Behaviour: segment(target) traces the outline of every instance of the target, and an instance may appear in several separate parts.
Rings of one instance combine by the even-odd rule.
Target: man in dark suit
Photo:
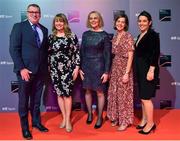
[[[26,139],[32,139],[32,136],[29,130],[28,116],[28,112],[29,108],[32,118],[32,127],[36,128],[42,132],[48,132],[48,129],[41,124],[40,111],[40,104],[44,83],[44,79],[48,72],[47,58],[48,46],[48,30],[38,22],[40,21],[41,13],[40,7],[36,4],[30,4],[27,8],[27,20],[19,23],[14,24],[10,37],[10,54],[14,63],[14,72],[16,73],[19,84],[19,103],[18,108],[20,119],[22,130],[23,137]]]

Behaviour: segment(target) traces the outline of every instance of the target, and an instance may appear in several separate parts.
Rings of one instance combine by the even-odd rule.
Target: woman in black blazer
[[[153,104],[151,98],[156,96],[155,95],[156,89],[156,85],[158,80],[159,70],[158,62],[160,53],[160,47],[159,34],[152,29],[152,20],[151,16],[148,12],[144,11],[143,10],[138,17],[138,25],[141,33],[140,34],[137,39],[135,46],[135,60],[136,74],[138,86],[138,91],[142,104],[142,118],[140,124],[135,128],[140,129],[139,133],[144,134],[149,134],[150,132],[155,130],[156,126],[153,120]]]

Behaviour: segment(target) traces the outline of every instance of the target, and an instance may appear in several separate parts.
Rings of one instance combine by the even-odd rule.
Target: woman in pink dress
[[[127,127],[133,123],[133,118],[134,114],[133,107],[133,79],[132,66],[134,47],[133,48],[134,43],[133,38],[130,33],[127,32],[129,23],[128,21],[128,17],[124,14],[118,16],[115,20],[114,27],[117,32],[112,41],[112,51],[115,56],[113,59],[112,63],[112,67],[110,77],[110,84],[108,92],[108,98],[107,115],[109,119],[110,119],[112,123],[111,125],[114,126],[118,126],[117,130],[122,131],[126,129]]]

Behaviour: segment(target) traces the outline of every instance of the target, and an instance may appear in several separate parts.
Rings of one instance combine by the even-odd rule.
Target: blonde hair
[[[96,14],[98,16],[99,22],[99,26],[101,29],[104,25],[104,22],[102,17],[100,13],[96,11],[92,11],[88,14],[87,23],[86,21],[86,26],[89,28],[91,28],[91,25],[89,21],[91,14]]]
[[[68,21],[66,17],[63,13],[59,13],[61,14],[58,14],[54,17],[52,26],[52,30],[54,37],[57,33],[57,29],[55,27],[55,21],[59,20],[60,21],[64,23],[64,32],[66,37],[67,37],[71,36],[72,33],[70,28],[69,25]]]

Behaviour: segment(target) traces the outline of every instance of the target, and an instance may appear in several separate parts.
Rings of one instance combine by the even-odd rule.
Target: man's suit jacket
[[[48,48],[48,32],[47,28],[46,28],[40,24],[39,25],[43,33],[43,40],[40,48],[38,48],[35,37],[34,32],[30,23],[27,19],[26,21],[22,21],[24,22],[14,24],[13,28],[10,35],[10,46],[9,51],[14,63],[14,72],[18,74],[19,73],[21,69],[25,68],[29,69],[32,73],[33,74],[37,74],[35,73],[39,72],[43,74],[46,74],[48,70],[47,67],[48,66],[47,62]]]

